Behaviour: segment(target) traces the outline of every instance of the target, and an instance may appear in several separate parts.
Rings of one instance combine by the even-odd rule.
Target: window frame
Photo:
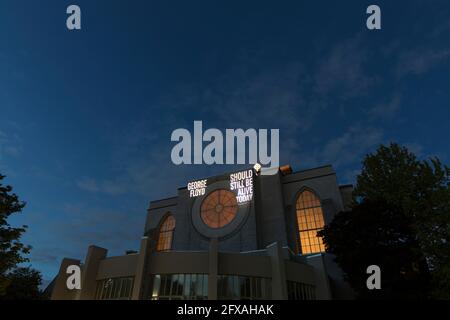
[[[310,250],[308,252],[304,253],[302,242],[302,233],[306,234],[309,232],[317,232],[324,229],[325,223],[325,216],[323,208],[323,204],[320,195],[312,189],[307,187],[303,187],[296,195],[294,199],[294,217],[296,225],[296,233],[295,238],[297,239],[298,253],[303,255],[316,254],[325,252],[325,247],[322,239],[318,245],[320,251],[316,251],[312,250],[313,245],[309,244],[308,246]],[[313,218],[315,223],[314,217],[316,208],[319,208],[321,212],[321,218],[323,223],[321,227],[317,228],[317,227],[310,228],[308,225],[311,221],[306,221],[306,210],[312,210]],[[319,206],[305,206],[304,208],[298,209],[298,204],[300,197],[306,192],[310,192],[315,198],[319,202]],[[305,216],[306,225],[306,229],[301,229],[298,213],[301,209]],[[309,240],[312,237],[308,237]]]
[[[176,226],[176,219],[173,214],[169,212],[164,215],[164,216],[161,220],[159,225],[158,227],[158,231],[156,245],[156,251],[158,252],[162,252],[171,251],[172,249],[173,242]],[[173,226],[171,229],[162,231],[162,229],[168,221],[169,219],[173,219]],[[170,238],[170,242],[168,246],[167,246],[166,242],[165,244],[160,246],[161,241],[167,241],[167,238]],[[164,236],[164,239],[162,239],[162,236]]]

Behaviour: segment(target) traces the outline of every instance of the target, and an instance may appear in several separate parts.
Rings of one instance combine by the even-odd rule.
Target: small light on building
[[[253,168],[255,171],[256,175],[259,175],[261,171],[262,166],[258,163],[256,163]]]

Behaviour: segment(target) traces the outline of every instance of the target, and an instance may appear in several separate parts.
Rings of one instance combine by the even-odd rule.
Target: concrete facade
[[[202,200],[215,190],[226,189],[229,184],[230,174],[207,178],[206,195],[198,197],[190,197],[187,187],[179,188],[176,197],[150,202],[146,222],[139,252],[117,257],[107,257],[107,250],[93,246],[89,248],[84,265],[78,260],[64,259],[54,283],[52,299],[97,299],[114,298],[145,299],[167,298],[167,294],[161,294],[168,281],[172,298],[189,297],[195,283],[197,289],[203,284],[203,297],[210,299],[224,299],[224,292],[236,292],[236,285],[230,287],[231,281],[240,281],[237,290],[246,297],[261,291],[260,287],[265,286],[266,296],[258,295],[254,298],[286,299],[290,298],[311,299],[347,299],[352,297],[351,291],[342,278],[342,273],[327,253],[302,254],[296,214],[296,201],[301,191],[310,190],[320,198],[325,224],[330,223],[336,213],[349,207],[351,199],[351,186],[339,186],[331,165],[293,173],[289,170],[280,170],[274,175],[259,175],[255,172],[253,179],[253,199],[240,205],[236,217],[226,227],[214,229],[201,222],[199,210]],[[170,251],[157,252],[158,237],[161,225],[169,214],[175,218],[176,224],[173,234]],[[80,265],[82,272],[82,290],[68,290],[65,286],[68,275],[64,272],[69,264]],[[188,279],[194,279],[198,282],[188,283]]]

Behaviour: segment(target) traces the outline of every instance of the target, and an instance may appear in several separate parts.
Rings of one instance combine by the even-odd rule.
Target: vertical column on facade
[[[105,259],[107,255],[107,249],[95,246],[89,246],[86,258],[85,263],[82,270],[82,276],[80,298],[82,300],[94,300],[96,291],[96,279],[99,267],[101,260]]]
[[[67,268],[72,265],[80,266],[80,260],[64,258],[61,263],[61,265],[57,277],[56,276],[54,287],[52,291],[51,300],[77,300],[79,297],[79,290],[73,289],[75,290],[69,290],[66,283],[68,278],[69,274],[67,274]]]
[[[142,237],[141,239],[140,250],[136,270],[135,274],[133,290],[132,295],[132,300],[139,300],[141,296],[143,288],[143,283],[146,261],[149,251],[149,247],[150,242],[148,237]]]
[[[331,300],[332,298],[331,291],[331,287],[329,281],[328,274],[324,258],[325,258],[324,254],[318,254],[312,255],[307,257],[307,263],[314,268],[315,280],[315,298],[318,300]]]
[[[214,238],[210,240],[209,253],[208,279],[208,300],[217,300],[217,291],[218,269],[218,239]]]
[[[281,245],[277,242],[267,246],[267,252],[270,258],[271,263],[272,277],[272,298],[276,300],[287,300],[287,284],[285,263],[282,251]]]

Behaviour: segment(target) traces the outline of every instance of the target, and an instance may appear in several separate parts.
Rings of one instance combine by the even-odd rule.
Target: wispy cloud
[[[86,177],[82,177],[76,181],[77,186],[81,189],[90,192],[98,192],[100,191],[100,187],[99,187],[97,182],[92,178]]]
[[[386,101],[384,101],[380,102],[373,107],[368,110],[368,114],[375,119],[392,119],[400,109],[401,108],[402,96],[398,93],[396,93]]]
[[[93,193],[103,193],[109,195],[117,195],[126,193],[126,189],[124,185],[119,184],[112,180],[105,180],[97,181],[96,179],[87,177],[82,177],[76,181],[76,185],[81,189]]]
[[[355,164],[360,161],[365,154],[383,141],[383,133],[382,129],[373,127],[366,127],[362,125],[355,125],[350,127],[341,135],[331,139],[322,146],[320,146],[313,150],[309,155],[305,157],[305,163],[314,164],[327,162],[335,166]]]
[[[341,96],[345,98],[349,98],[361,95],[367,93],[367,90],[376,83],[376,78],[365,70],[367,62],[369,58],[369,52],[364,44],[361,35],[357,35],[336,45],[327,53],[323,59],[319,59],[319,64],[315,73],[315,91],[320,95],[325,95],[332,94],[335,96]]]
[[[427,72],[436,66],[440,63],[447,61],[450,56],[450,50],[448,49],[441,50],[433,49],[413,49],[415,50],[406,51],[402,52],[399,56],[399,61],[397,66],[396,71],[397,76],[402,77],[408,75],[419,75],[423,74]]]
[[[259,71],[251,74],[234,70],[222,76],[214,85],[205,92],[198,92],[204,98],[202,104],[205,115],[212,116],[220,123],[231,128],[241,127],[246,128],[277,128],[282,127],[292,131],[299,130],[306,130],[313,121],[313,110],[316,106],[309,101],[306,94],[310,79],[307,68],[297,62],[287,62],[283,65],[265,67],[261,66]]]
[[[115,209],[107,207],[97,206],[92,207],[86,204],[66,204],[64,210],[67,217],[63,223],[58,223],[58,235],[71,247],[79,248],[84,253],[89,245],[94,244],[102,246],[115,252],[128,249],[126,246],[132,243],[137,244],[142,233],[145,219],[145,209],[139,210],[135,208],[123,209]]]
[[[0,161],[4,156],[16,157],[20,155],[22,151],[21,139],[17,133],[8,133],[1,131],[0,132]]]
[[[18,174],[11,164],[11,160],[17,159],[23,152],[22,141],[20,137],[17,133],[13,133],[2,131],[0,129],[0,174],[11,176]]]

